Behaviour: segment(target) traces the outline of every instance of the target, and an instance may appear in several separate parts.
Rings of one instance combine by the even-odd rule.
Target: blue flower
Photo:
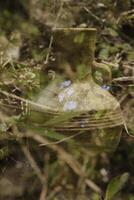
[[[69,80],[65,80],[65,81],[61,83],[60,88],[62,89],[68,87],[71,83],[71,81]]]
[[[68,101],[70,102],[66,102],[64,106],[64,111],[67,111],[76,109],[77,105],[78,104],[74,101]]]
[[[101,86],[101,88],[105,90],[110,90],[110,86],[106,85]]]

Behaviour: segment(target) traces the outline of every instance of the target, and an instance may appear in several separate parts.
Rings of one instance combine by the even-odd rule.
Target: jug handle
[[[110,81],[112,78],[112,72],[109,66],[103,63],[98,63],[100,62],[93,61],[93,75],[96,71],[100,71],[102,74],[104,81],[106,78],[106,81]]]

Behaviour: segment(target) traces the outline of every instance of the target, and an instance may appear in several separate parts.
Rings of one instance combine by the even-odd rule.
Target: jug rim
[[[76,31],[88,31],[91,32],[89,31],[95,32],[98,30],[95,28],[87,28],[73,27],[64,27],[62,28],[58,27],[56,28],[51,29],[55,32],[56,31],[73,31],[71,32]]]

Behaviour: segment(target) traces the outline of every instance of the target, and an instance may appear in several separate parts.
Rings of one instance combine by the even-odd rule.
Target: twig
[[[131,66],[127,64],[123,64],[123,67],[129,69],[133,71],[134,70],[134,66]],[[133,75],[134,75],[134,74],[133,73]]]
[[[119,67],[119,64],[117,63],[113,63],[102,60],[101,62],[107,65],[112,67],[117,68]]]
[[[40,195],[39,200],[46,200],[46,196],[47,192],[46,187],[43,187]]]
[[[55,144],[59,144],[69,140],[83,133],[84,132],[79,132],[81,133],[77,133],[70,136],[65,137],[62,139],[55,142],[46,143],[44,144],[45,143],[38,145],[41,146],[46,146]]]
[[[19,100],[24,103],[27,105],[25,106],[29,106],[33,109],[40,112],[46,112],[51,113],[50,108],[48,106],[36,103],[27,99],[23,98],[18,96],[2,90],[0,88],[0,93],[8,97],[9,98],[13,98],[17,100]],[[54,110],[53,113],[54,115]]]
[[[79,163],[72,155],[68,154],[65,150],[58,146],[54,144],[53,145],[49,145],[48,147],[57,153],[60,159],[67,163],[70,168],[79,176],[84,178],[86,185],[94,191],[100,194],[101,194],[101,188],[97,185],[91,180],[87,178],[85,173],[81,168],[80,164]],[[32,168],[33,168],[42,184],[43,188],[45,184],[44,173],[43,175],[39,168],[26,146],[22,146],[22,149]],[[15,126],[14,132],[14,135],[19,138],[20,137],[21,139],[22,135],[24,137],[30,138],[34,140],[39,143],[47,144],[51,142],[47,139],[37,134],[33,133],[29,131],[21,133]],[[44,192],[42,189],[42,193],[41,197],[44,196]],[[20,141],[19,141],[20,143],[22,142]]]
[[[128,96],[128,94],[124,94],[119,100],[119,102],[121,105],[123,101],[124,103],[124,101]]]
[[[45,199],[47,195],[48,185],[48,181],[49,167],[49,153],[46,153],[44,157],[44,166],[43,173],[45,177],[46,182],[45,187],[42,188],[42,191],[40,195],[40,200],[44,200]]]
[[[49,47],[48,48],[48,52],[46,56],[46,58],[44,64],[46,65],[48,62],[51,50],[53,42],[53,38],[54,40],[53,36],[53,34],[50,38]]]
[[[86,7],[85,6],[83,7],[85,11],[91,15],[95,20],[102,24],[103,24],[103,20],[102,20],[97,16],[90,10]]]
[[[32,168],[35,172],[37,176],[44,187],[45,181],[43,175],[40,169],[34,159],[32,155],[26,146],[24,144],[22,145],[21,146],[22,150],[25,156],[29,162]]]
[[[132,74],[134,77],[134,66],[132,69]],[[134,84],[134,79],[133,82]]]
[[[134,76],[129,76],[125,77],[121,77],[115,78],[111,81],[113,82],[116,81],[134,81]]]
[[[42,189],[39,200],[46,200],[47,190],[45,176],[41,171],[33,157],[28,148],[23,144],[24,145],[21,145],[22,150],[29,163],[39,179],[42,185]]]
[[[46,180],[45,173],[46,172],[42,173],[39,167],[33,157],[26,145],[23,144],[21,139],[20,141],[19,139],[19,142],[21,146],[21,148],[30,165],[31,165],[31,167],[34,171],[36,174],[42,185],[42,191],[40,196],[40,200],[46,200],[47,189],[46,188]],[[15,125],[13,128],[14,135],[16,136],[20,136],[21,135],[21,131],[20,133]]]
[[[46,58],[44,64],[47,64],[48,62],[51,50],[54,38],[53,39],[53,35],[51,35],[48,49],[48,54],[47,52]],[[64,1],[61,1],[61,2],[60,6],[59,11],[56,18],[53,29],[55,29],[57,25],[57,23],[59,19],[62,12],[63,7],[64,3]]]
[[[79,163],[80,162],[77,162],[72,155],[68,154],[65,150],[58,146],[54,144],[53,145],[49,145],[48,147],[57,153],[60,159],[67,163],[70,168],[79,176],[83,176],[85,178],[85,182],[88,187],[89,187],[94,191],[98,193],[101,193],[101,191],[100,187],[96,185],[93,181],[87,178],[86,179],[86,174],[83,172]],[[39,135],[35,134],[34,134],[31,132],[27,132],[22,134],[25,134],[25,137],[29,137],[33,139],[39,143],[43,143],[46,144],[51,143],[47,139]]]
[[[56,186],[52,191],[47,197],[47,200],[52,199],[54,199],[55,195],[62,190],[62,187],[60,186]]]

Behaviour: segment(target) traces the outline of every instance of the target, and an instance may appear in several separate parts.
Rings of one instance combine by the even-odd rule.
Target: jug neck
[[[57,28],[53,30],[53,34],[54,38],[53,47],[57,53],[57,65],[61,66],[60,65],[62,62],[62,65],[66,66],[70,66],[75,75],[77,79],[83,79],[83,78],[88,76],[89,78],[91,75],[92,69],[92,65],[94,58],[95,47],[96,37],[96,29],[92,28]],[[66,63],[66,65],[63,64]]]

